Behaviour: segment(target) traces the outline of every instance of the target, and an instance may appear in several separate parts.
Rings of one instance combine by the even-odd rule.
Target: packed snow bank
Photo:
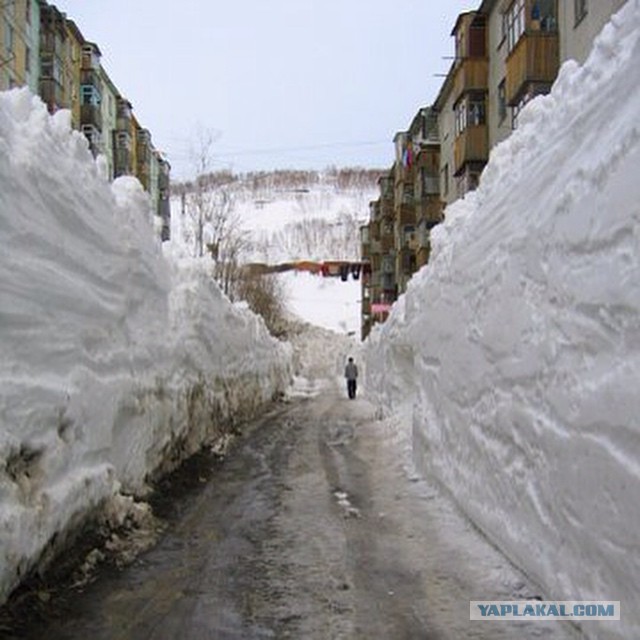
[[[434,230],[432,262],[415,276],[385,325],[366,344],[367,385],[390,407],[412,403],[414,450],[423,471],[436,477],[482,530],[543,587],[545,597],[562,600],[605,599],[622,601],[622,623],[584,624],[587,637],[640,638],[640,504],[640,394],[640,96],[640,2],[632,0],[603,31],[583,68],[571,62],[564,65],[550,95],[533,100],[520,116],[518,130],[493,152],[478,190],[446,210],[446,222]]]
[[[213,440],[240,415],[248,414],[286,388],[290,376],[291,350],[270,337],[262,322],[250,313],[232,306],[213,283],[205,263],[167,262],[153,236],[148,199],[136,179],[122,178],[109,186],[92,159],[83,136],[71,130],[66,110],[50,118],[43,104],[23,89],[0,94],[0,319],[0,602],[54,539],[58,540],[90,511],[120,491],[141,493],[149,476],[169,468],[206,442]]]

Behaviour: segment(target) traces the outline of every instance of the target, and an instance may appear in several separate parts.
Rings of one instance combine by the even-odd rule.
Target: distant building
[[[0,0],[0,91],[22,86],[27,86],[42,99],[51,114],[63,108],[70,110],[72,127],[84,134],[94,157],[101,156],[105,159],[107,178],[111,180],[122,175],[136,176],[149,194],[153,212],[163,219],[162,239],[169,239],[170,217],[169,199],[170,179],[170,165],[153,146],[150,131],[142,127],[133,114],[131,103],[121,95],[101,64],[101,53],[97,44],[86,40],[76,24],[53,5],[43,0]]]

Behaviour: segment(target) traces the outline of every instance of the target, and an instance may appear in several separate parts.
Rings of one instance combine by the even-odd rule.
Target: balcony
[[[81,105],[80,118],[81,125],[93,125],[97,130],[102,131],[103,125],[101,107],[97,105],[85,104]]]
[[[557,32],[551,31],[529,31],[522,35],[507,59],[506,64],[506,101],[511,106],[516,105],[527,91],[527,87],[531,84],[546,84],[551,85],[557,76],[559,67],[559,40]]]
[[[369,225],[369,240],[372,242],[380,239],[381,234],[380,225],[379,221],[371,221]]]
[[[379,182],[381,198],[384,200],[394,199],[393,198],[394,178],[391,176],[381,178],[378,182]]]
[[[430,247],[430,228],[423,221],[418,225],[417,236],[417,249],[424,249]]]
[[[41,78],[40,85],[40,95],[42,99],[46,104],[50,112],[52,113],[56,110],[64,107],[64,90],[60,83],[52,78]]]
[[[416,216],[416,210],[414,204],[401,203],[396,210],[396,219],[395,217],[396,224],[402,225],[409,224],[415,224]]]
[[[465,58],[460,63],[455,71],[454,80],[454,90],[453,88],[454,103],[458,101],[463,94],[472,91],[486,91],[488,88],[488,72],[489,66],[488,59],[484,58]]]
[[[425,225],[429,229],[441,222],[443,218],[443,203],[438,195],[423,196],[417,206],[416,215],[417,223]]]
[[[454,141],[454,170],[456,174],[460,172],[468,162],[486,162],[488,158],[488,138],[487,125],[482,125],[468,126]]]
[[[386,198],[381,201],[380,214],[381,218],[385,218],[389,219],[393,217],[394,213],[393,212],[393,207],[394,203],[393,198]]]
[[[101,87],[101,83],[98,71],[90,69],[83,69],[80,76],[81,80],[80,81],[81,85],[89,85],[95,87],[100,92]]]
[[[386,234],[382,236],[380,243],[380,249],[381,253],[386,254],[390,252],[394,249],[394,234]]]
[[[372,240],[369,244],[369,254],[373,259],[373,256],[381,253],[382,251],[382,245],[380,240]]]

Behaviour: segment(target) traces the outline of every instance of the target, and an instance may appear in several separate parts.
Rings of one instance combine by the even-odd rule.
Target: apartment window
[[[14,48],[14,30],[11,24],[5,19],[4,26],[4,35],[5,49],[8,54],[12,55]]]
[[[499,123],[502,124],[507,116],[506,89],[506,83],[504,78],[498,86],[498,92],[497,96],[498,102],[498,107]]]
[[[456,106],[455,109],[455,132],[456,136],[461,134],[467,127],[467,113],[466,102],[463,98]]]
[[[31,22],[31,0],[26,0],[25,9],[25,13],[26,21],[29,25]]]
[[[512,129],[516,130],[517,126],[518,118],[519,114],[529,100],[529,95],[527,94],[521,98],[517,104],[512,109]]]
[[[455,44],[455,50],[456,60],[462,60],[465,56],[465,49],[464,44],[465,36],[464,32],[461,28],[456,35]]]
[[[128,149],[130,146],[130,140],[129,133],[121,131],[117,133],[117,142],[118,146],[122,149]]]
[[[53,62],[49,60],[50,61],[43,61],[41,64],[41,74],[42,78],[47,79],[52,78],[53,74]]]
[[[443,196],[448,196],[449,180],[449,169],[447,163],[443,168],[441,173],[442,181],[442,189],[441,189]]]
[[[415,240],[415,226],[411,225],[405,225],[403,231],[404,241],[404,245],[408,245]]]
[[[469,95],[462,99],[455,107],[455,129],[456,135],[460,135],[468,126],[477,126],[484,125],[486,121],[486,117],[484,96],[480,95]]]
[[[588,12],[588,0],[574,0],[575,23],[576,27],[586,16]]]
[[[464,174],[455,177],[455,182],[456,194],[457,198],[462,198],[466,193],[466,178]]]
[[[93,125],[89,125],[85,124],[86,125],[82,125],[82,131],[91,145],[95,147],[100,140],[100,133]]]
[[[422,189],[422,196],[437,195],[439,192],[439,186],[438,181],[437,174],[430,173],[427,168],[422,167],[420,173],[421,177]]]
[[[508,9],[504,17],[504,27],[507,44],[507,53],[511,52],[525,31],[525,0],[515,0]]]
[[[471,95],[468,99],[468,124],[471,126],[477,126],[484,125],[486,121],[485,105],[484,96],[475,96]]]
[[[478,188],[480,178],[480,174],[474,171],[470,171],[468,175],[467,180],[467,186],[469,191],[472,191]]]
[[[412,204],[414,201],[414,190],[412,184],[405,184],[401,200],[403,204]]]
[[[90,85],[81,85],[81,105],[89,105],[96,106],[100,105],[101,101],[100,93],[98,91],[94,86]]]
[[[25,72],[26,74],[30,74],[31,70],[31,52],[30,47],[26,46],[25,49]]]
[[[534,25],[534,20],[537,20],[538,28],[543,31],[550,32],[557,30],[556,0],[535,0],[532,9],[532,28]]]

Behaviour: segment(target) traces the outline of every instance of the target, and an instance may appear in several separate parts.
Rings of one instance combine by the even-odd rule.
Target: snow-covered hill
[[[154,239],[148,199],[136,179],[122,178],[108,185],[90,154],[85,137],[70,128],[70,113],[64,110],[51,117],[40,100],[23,89],[0,93],[0,461],[0,601],[55,540],[57,545],[90,511],[121,493],[143,494],[147,478],[174,465],[205,443],[222,436],[229,423],[249,414],[286,388],[291,376],[291,348],[271,338],[260,318],[229,303],[212,281],[209,263],[182,259],[166,260]]]
[[[330,260],[358,260],[360,256],[360,228],[369,218],[369,202],[377,197],[379,170],[352,168],[319,172],[280,172],[240,175],[224,173],[214,175],[210,183],[230,204],[229,215],[234,217],[239,231],[245,235],[246,247],[241,256],[242,261],[275,264],[303,260],[321,261]],[[342,333],[360,334],[360,314],[361,282],[350,278],[347,282],[332,278],[292,272],[275,276],[283,282],[290,311],[302,319]],[[172,236],[184,255],[193,254],[194,216],[189,215],[188,196],[184,205],[179,193],[172,200]],[[214,232],[205,224],[205,242]]]
[[[621,600],[622,622],[582,625],[587,638],[640,638],[640,393],[640,12],[640,1],[630,0],[602,33],[584,67],[566,62],[550,95],[534,99],[519,116],[519,129],[493,152],[478,190],[446,210],[446,222],[434,230],[432,260],[411,282],[407,294],[398,301],[387,323],[373,333],[365,348],[369,388],[386,406],[412,405],[414,450],[423,471],[439,480],[473,521],[540,585],[546,598],[562,600]]]

